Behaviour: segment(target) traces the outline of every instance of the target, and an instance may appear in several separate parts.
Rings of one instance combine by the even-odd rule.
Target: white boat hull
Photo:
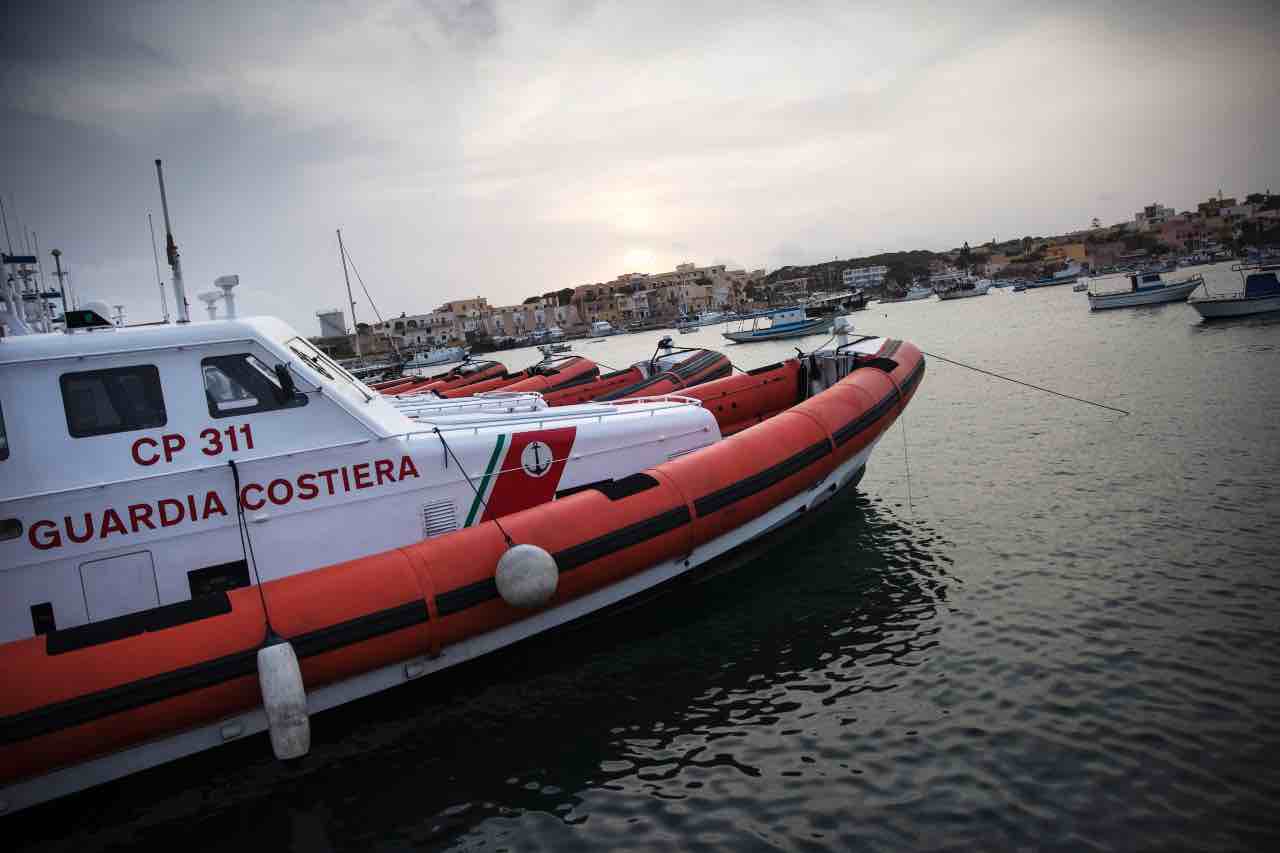
[[[1188,303],[1204,318],[1216,318],[1246,316],[1276,311],[1280,311],[1280,295],[1252,298],[1214,299],[1192,300]]]
[[[1140,306],[1185,300],[1202,283],[1202,279],[1198,277],[1189,281],[1143,291],[1096,295],[1091,292],[1088,296],[1091,310],[1101,310],[1115,308]]]

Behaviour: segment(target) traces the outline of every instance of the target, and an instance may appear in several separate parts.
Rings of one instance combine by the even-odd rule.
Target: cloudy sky
[[[131,321],[159,317],[159,301],[145,217],[160,219],[153,160],[161,156],[190,295],[207,288],[216,275],[238,273],[247,310],[278,315],[314,335],[314,310],[345,301],[334,231],[339,228],[382,313],[425,311],[447,299],[480,294],[497,304],[630,271],[663,271],[684,260],[762,267],[1084,228],[1092,216],[1119,222],[1153,199],[1184,209],[1221,188],[1233,195],[1280,184],[1280,21],[1271,3],[830,3],[363,0],[356,2],[7,2],[1,33],[0,191],[15,241],[22,225],[39,233],[42,250],[61,247],[80,292],[127,304]]]

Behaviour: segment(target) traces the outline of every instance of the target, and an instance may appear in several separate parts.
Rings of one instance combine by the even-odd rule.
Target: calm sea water
[[[5,820],[5,833],[53,851],[160,845],[188,850],[528,850],[1274,849],[1280,822],[1280,317],[1206,325],[1183,304],[1089,314],[1084,295],[1058,288],[957,301],[875,305],[855,316],[859,330],[910,339],[925,350],[1132,411],[1127,417],[1010,385],[935,360],[906,416],[880,443],[862,484],[734,569],[602,622],[494,656],[471,667],[315,718],[313,754],[292,766],[277,764],[262,737]],[[618,367],[648,355],[656,334],[575,343],[575,350]],[[746,369],[789,353],[788,343],[729,346],[708,328],[677,341],[721,348]],[[1212,288],[1239,283],[1224,266],[1204,269]],[[532,360],[527,351],[502,354],[511,368]]]

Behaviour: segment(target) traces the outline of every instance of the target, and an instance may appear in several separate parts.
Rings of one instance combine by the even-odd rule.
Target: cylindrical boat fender
[[[555,559],[543,548],[530,544],[518,544],[510,548],[499,560],[495,575],[497,590],[504,601],[515,607],[529,609],[543,606],[555,595],[558,579],[558,569]]]
[[[310,747],[310,729],[306,693],[298,659],[291,642],[279,641],[258,650],[257,655],[258,678],[273,751],[276,758],[282,760],[293,759],[306,755]]]

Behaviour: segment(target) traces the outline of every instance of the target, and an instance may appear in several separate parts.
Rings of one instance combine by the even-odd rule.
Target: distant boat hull
[[[1213,298],[1189,301],[1190,305],[1205,319],[1235,317],[1274,312],[1280,312],[1280,295],[1250,298]]]
[[[830,321],[824,318],[815,318],[801,322],[788,324],[770,328],[736,332],[723,332],[722,335],[729,340],[740,343],[800,337],[820,331]]]
[[[1186,281],[1143,290],[1096,295],[1091,292],[1088,296],[1091,310],[1098,310],[1156,304],[1186,300],[1191,293],[1204,282],[1201,276],[1197,276]]]
[[[986,284],[980,284],[968,289],[959,288],[948,290],[937,291],[938,298],[945,301],[985,295],[988,293],[990,285]]]

